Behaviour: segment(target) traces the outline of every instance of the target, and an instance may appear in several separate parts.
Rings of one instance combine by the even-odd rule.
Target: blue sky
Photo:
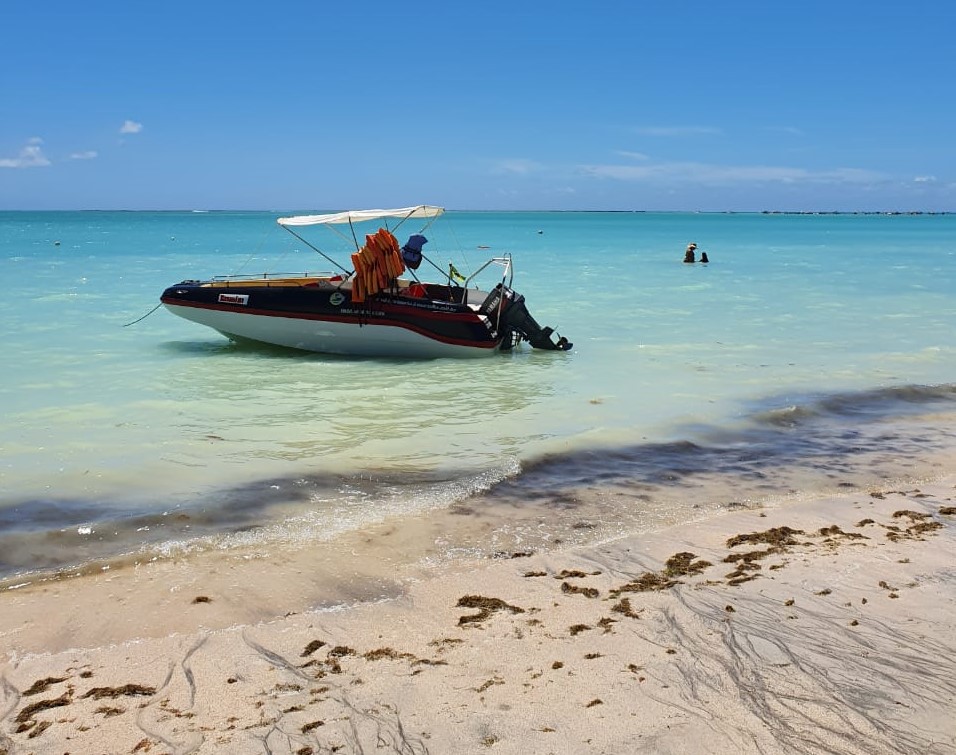
[[[956,210],[956,52],[956,3],[915,1],[908,3],[839,2],[580,2],[378,2],[152,2],[5,0],[0,47],[0,209],[336,209],[428,203],[459,209],[758,210]]]

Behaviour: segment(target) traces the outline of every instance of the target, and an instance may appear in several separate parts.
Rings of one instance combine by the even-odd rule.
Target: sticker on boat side
[[[335,306],[340,306],[344,302],[345,298],[344,294],[340,292],[335,292],[330,296],[329,301],[330,305]]]
[[[220,293],[218,299],[218,303],[235,304],[246,306],[250,295],[244,294],[232,294]]]

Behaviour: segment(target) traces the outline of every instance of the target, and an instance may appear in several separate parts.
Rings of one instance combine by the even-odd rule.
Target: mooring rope
[[[158,305],[141,317],[137,319],[122,326],[123,327],[128,327],[137,323],[143,320],[154,312],[162,306],[162,301]]]

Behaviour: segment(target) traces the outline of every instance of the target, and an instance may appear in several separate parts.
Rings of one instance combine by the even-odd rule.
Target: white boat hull
[[[279,315],[261,315],[244,312],[176,305],[166,302],[167,309],[180,317],[214,329],[230,339],[251,341],[308,351],[355,356],[412,358],[473,357],[490,356],[497,352],[498,347],[481,347],[442,342],[397,323],[390,322],[361,324]]]

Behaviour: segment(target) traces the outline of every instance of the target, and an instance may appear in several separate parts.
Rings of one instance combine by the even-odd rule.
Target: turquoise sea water
[[[492,253],[513,253],[517,288],[540,323],[553,326],[576,345],[570,354],[521,350],[483,360],[413,362],[349,359],[238,345],[161,310],[126,328],[156,305],[163,288],[183,279],[238,272],[328,270],[330,265],[276,226],[277,212],[0,213],[0,267],[6,295],[0,300],[3,379],[0,383],[0,576],[11,578],[134,554],[135,559],[213,548],[312,546],[381,522],[481,508],[497,512],[487,543],[474,531],[447,545],[448,554],[600,538],[695,516],[765,495],[797,495],[835,486],[934,472],[933,454],[950,446],[956,395],[956,216],[450,212],[426,232],[435,261],[473,270]],[[710,265],[682,265],[683,248],[692,240],[710,255]]]

